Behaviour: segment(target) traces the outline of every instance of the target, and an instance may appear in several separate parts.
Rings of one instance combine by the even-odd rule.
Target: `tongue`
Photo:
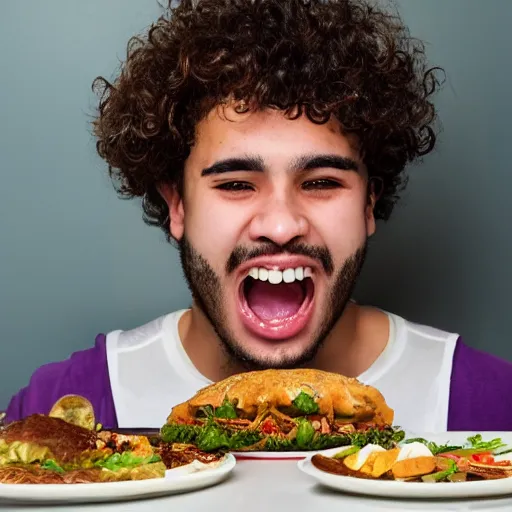
[[[257,280],[254,281],[246,294],[247,304],[256,315],[262,320],[267,321],[288,318],[295,314],[300,308],[304,299],[304,293],[301,284],[296,281],[292,283],[282,283],[277,285]]]

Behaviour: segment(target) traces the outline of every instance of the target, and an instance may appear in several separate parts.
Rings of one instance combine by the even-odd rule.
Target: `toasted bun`
[[[350,419],[351,422],[372,422],[378,425],[392,425],[394,412],[385,402],[384,398],[378,390],[355,379],[332,373],[310,369],[276,370],[272,369],[238,374],[203,388],[193,397],[187,401],[174,407],[167,419],[168,423],[185,423],[194,419],[199,408],[209,405],[219,407],[226,398],[248,417],[254,417],[263,405],[279,408],[287,408],[301,391],[314,395],[319,408],[318,414],[325,416],[332,420],[335,416]]]

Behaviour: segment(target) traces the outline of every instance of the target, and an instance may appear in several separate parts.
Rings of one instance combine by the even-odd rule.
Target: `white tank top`
[[[127,331],[113,331],[107,335],[106,346],[109,375],[119,428],[160,428],[165,422],[173,406],[190,398],[201,388],[212,382],[198,372],[183,348],[178,331],[178,322],[185,309],[161,317],[143,326]],[[387,346],[370,368],[358,377],[361,382],[374,386],[383,394],[388,404],[395,412],[394,424],[413,432],[438,432],[447,430],[449,394],[453,355],[458,335],[410,322],[394,314],[386,313],[390,321],[390,332]]]

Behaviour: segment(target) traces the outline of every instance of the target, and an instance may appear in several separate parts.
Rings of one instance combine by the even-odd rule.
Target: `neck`
[[[349,303],[343,314],[325,340],[315,357],[307,366],[311,368],[337,373],[350,377],[357,377],[371,366],[386,346],[389,336],[389,321],[387,315],[375,309]],[[179,322],[178,330],[185,351],[198,371],[208,379],[215,382],[244,371],[244,367],[229,357],[211,324],[200,308],[194,303],[192,308],[183,314]]]

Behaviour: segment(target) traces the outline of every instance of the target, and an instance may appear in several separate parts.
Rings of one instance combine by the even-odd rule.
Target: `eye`
[[[224,190],[234,192],[239,192],[243,191],[254,190],[253,189],[252,185],[246,182],[236,181],[231,181],[233,182],[228,182],[217,185],[215,188],[222,190]]]
[[[315,179],[317,180],[308,181],[303,183],[302,188],[306,190],[328,190],[343,187],[340,183],[330,179]]]

